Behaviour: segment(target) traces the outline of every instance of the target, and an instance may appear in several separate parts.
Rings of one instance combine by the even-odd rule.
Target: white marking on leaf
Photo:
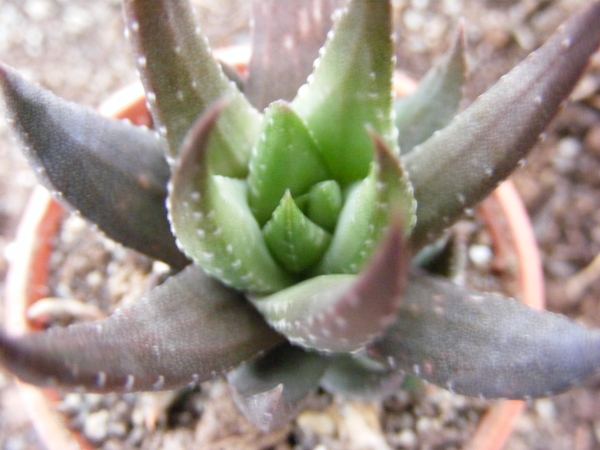
[[[96,382],[97,386],[101,388],[105,386],[106,380],[106,373],[101,371],[102,372],[98,372]]]
[[[152,386],[154,390],[159,390],[163,388],[165,379],[164,380],[164,376],[160,375],[158,378],[156,383]]]
[[[130,374],[130,375],[127,376],[125,385],[124,387],[126,391],[130,391],[133,389],[135,381],[135,376]]]

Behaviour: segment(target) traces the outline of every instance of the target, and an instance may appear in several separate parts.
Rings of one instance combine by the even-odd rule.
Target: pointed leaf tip
[[[600,372],[600,330],[590,331],[562,316],[547,312],[535,311],[511,299],[466,289],[441,278],[412,273],[409,280],[406,293],[395,323],[367,349],[367,354],[393,366],[396,370],[403,370],[463,395],[518,399],[555,395]]]
[[[552,119],[579,79],[589,60],[600,44],[600,3],[596,2],[584,8],[561,26],[547,42],[518,65],[458,116],[446,127],[418,146],[403,158],[415,189],[415,196],[418,203],[417,222],[412,239],[415,251],[432,242],[468,208],[472,208],[496,188],[518,165],[537,141],[538,137]]]
[[[0,86],[6,106],[8,119],[21,138],[23,152],[43,185],[94,223],[109,237],[126,246],[180,269],[190,263],[177,247],[168,222],[165,201],[169,170],[163,154],[164,141],[157,139],[152,131],[100,115],[94,110],[65,101],[46,90],[27,81],[15,71],[0,64]]]
[[[462,90],[466,76],[465,34],[464,25],[461,21],[454,43],[442,60],[437,64],[420,80],[416,91],[409,96],[396,100],[394,105],[395,115],[395,123],[398,130],[398,142],[402,154],[407,155],[416,145],[425,141],[436,131],[446,126],[457,113],[462,96]]]
[[[403,231],[407,237],[414,226],[416,205],[411,184],[399,158],[373,129],[367,127],[375,149],[373,162],[368,177],[352,186],[348,190],[345,203],[338,218],[332,241],[318,266],[313,270],[313,274],[358,273],[372,256],[378,244],[394,215],[402,220]]]
[[[281,101],[275,101],[265,112],[265,119],[261,137],[255,145],[249,167],[249,174],[247,179],[249,190],[248,202],[257,220],[261,226],[265,224],[279,203],[288,188],[294,197],[305,193],[316,183],[330,178],[323,158],[310,132],[303,121],[293,110],[288,103]]]
[[[15,337],[0,336],[0,359],[5,366],[24,381],[42,386],[81,387],[92,392],[117,392],[172,389],[210,379],[283,342],[283,338],[272,330],[242,296],[205,275],[198,266],[190,266],[150,292],[147,296],[130,307],[122,309],[104,320]]]
[[[313,69],[313,65],[332,25],[331,15],[340,2],[339,0],[288,0],[284,1],[253,1],[252,54],[248,70],[248,79],[245,91],[250,101],[260,110],[264,109],[272,102],[280,99],[291,101],[299,87],[303,84]]]
[[[401,300],[410,257],[402,235],[402,227],[399,220],[394,220],[370,264],[358,275],[326,275],[313,278],[267,297],[254,299],[254,304],[274,328],[285,335],[293,342],[305,347],[330,352],[349,352],[357,350],[382,333],[388,325],[393,322]]]
[[[324,158],[333,177],[344,187],[368,176],[369,163],[373,160],[372,142],[364,127],[370,123],[393,149],[396,145],[395,129],[392,118],[392,76],[394,68],[393,56],[391,3],[387,1],[352,1],[336,22],[320,57],[315,64],[315,69],[305,85],[300,88],[292,103],[299,115],[304,119],[321,149]]]
[[[308,395],[317,390],[322,376],[329,363],[329,358],[316,352],[310,352],[286,343],[264,354],[230,372],[227,377],[236,403],[249,421],[265,432],[272,431],[291,421],[302,408]]]
[[[228,285],[247,292],[267,294],[291,285],[295,280],[277,265],[267,248],[263,239],[260,228],[247,203],[247,187],[244,180],[215,175],[210,164],[210,153],[220,150],[212,145],[214,137],[212,133],[226,110],[224,102],[219,102],[208,110],[196,123],[185,140],[178,165],[175,169],[170,189],[168,202],[171,220],[178,242],[184,251],[210,274]]]
[[[292,273],[300,273],[308,268],[318,261],[330,242],[330,234],[317,225],[304,215],[296,204],[288,190],[277,208],[273,213],[272,217],[262,230],[265,242],[274,258],[288,271]]]
[[[261,121],[261,117],[234,83],[230,82],[220,66],[214,59],[208,42],[202,34],[190,1],[154,0],[125,0],[123,3],[129,38],[133,46],[138,67],[157,129],[161,132],[169,143],[168,150],[170,161],[175,162],[185,136],[198,117],[221,97],[229,97],[235,106],[227,110],[215,131],[214,146],[220,150],[212,153],[212,164],[217,173],[229,176],[245,176],[252,143],[258,137]]]

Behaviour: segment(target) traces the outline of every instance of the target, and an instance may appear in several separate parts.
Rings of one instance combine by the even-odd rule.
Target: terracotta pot
[[[9,266],[5,307],[5,328],[9,334],[18,335],[36,330],[26,319],[26,311],[29,306],[49,293],[48,283],[49,263],[54,241],[65,215],[63,207],[55,201],[43,187],[37,186],[31,196],[17,233],[15,257]],[[517,270],[519,300],[533,308],[542,309],[544,305],[543,281],[539,253],[530,222],[524,207],[512,183],[507,180],[482,203],[478,211],[492,236],[494,247],[494,265],[500,269],[511,267]],[[41,439],[50,450],[61,450],[75,448],[93,448],[90,444],[77,433],[70,431],[62,414],[56,411],[57,394],[51,390],[39,388],[19,382],[19,387],[33,424]],[[488,410],[467,449],[476,450],[498,450],[502,448],[512,433],[514,424],[524,408],[524,401],[500,401]],[[103,113],[113,117],[130,119],[134,124],[150,126],[151,122],[141,85],[137,84],[120,91],[111,97],[98,109]],[[248,48],[236,48],[217,54],[243,73],[249,56]],[[414,83],[407,79],[397,77],[395,81],[402,80],[401,92],[405,93],[414,88]]]

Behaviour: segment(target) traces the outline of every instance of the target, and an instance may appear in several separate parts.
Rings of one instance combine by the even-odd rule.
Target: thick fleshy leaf
[[[265,245],[260,228],[247,203],[247,187],[245,181],[211,174],[207,162],[210,158],[208,154],[214,126],[225,104],[221,102],[207,112],[193,127],[185,141],[179,163],[174,172],[169,195],[169,212],[178,242],[184,251],[210,274],[237,289],[255,293],[270,293],[291,285],[295,280],[276,264]]]
[[[327,275],[315,277],[266,297],[253,299],[254,304],[272,326],[287,337],[292,342],[305,347],[327,352],[352,352],[362,347],[384,331],[389,324],[394,321],[402,295],[405,275],[408,269],[409,256],[402,237],[402,228],[398,221],[393,221],[387,236],[382,240],[379,250],[371,262],[360,275]]]
[[[168,223],[165,203],[169,169],[164,159],[163,150],[165,143],[152,132],[124,122],[104,117],[92,110],[63,100],[38,86],[28,82],[13,70],[2,65],[0,69],[0,87],[4,95],[8,119],[21,138],[24,153],[42,183],[60,199],[64,200],[95,224],[109,237],[133,249],[178,268],[183,267],[190,262],[178,249]]]
[[[402,166],[398,159],[379,137],[373,134],[372,137],[375,143],[376,159],[372,166],[371,172],[367,178],[349,189],[346,201],[339,217],[332,241],[322,260],[312,273],[318,274],[341,273],[357,273],[370,258],[389,224],[394,211],[402,217],[407,236],[414,225],[416,207],[410,183]]]
[[[393,394],[399,390],[406,376],[403,372],[391,369],[385,365],[360,355],[335,355],[330,357],[330,363],[321,382],[322,387],[330,393],[367,401],[379,400]]]
[[[322,182],[315,184],[305,196],[306,205],[305,212],[307,216],[315,223],[328,231],[333,232],[337,223],[338,218],[343,206],[343,195],[339,184],[333,180],[327,180]]]
[[[394,67],[393,55],[391,7],[390,2],[353,0],[347,9],[337,21],[334,30],[328,39],[323,54],[315,64],[315,70],[306,85],[301,87],[296,98],[292,102],[294,108],[306,122],[321,150],[334,179],[341,183],[344,187],[367,176],[370,163],[373,159],[373,142],[365,125],[370,125],[383,139],[390,148],[397,149],[395,128],[392,118],[392,75]]]
[[[406,156],[416,145],[423,142],[435,132],[446,126],[456,114],[462,97],[462,89],[466,75],[465,44],[464,29],[461,25],[457,38],[452,47],[439,64],[433,67],[420,81],[417,89],[412,95],[397,100],[394,105],[396,127],[398,128],[398,141],[401,153]]]
[[[171,389],[210,379],[281,343],[284,339],[274,332],[242,296],[209,277],[197,266],[189,266],[130,307],[118,311],[105,320],[49,330],[20,337],[0,336],[0,361],[24,381],[43,386],[81,387],[94,392]]]
[[[395,322],[384,335],[366,350],[369,355],[391,363],[394,368],[410,372],[429,381],[464,395],[517,399],[552,395],[563,391],[600,371],[600,330],[590,331],[562,316],[547,312],[535,311],[513,300],[460,287],[444,279],[425,275],[413,274],[409,279],[404,300]]]
[[[436,239],[443,230],[460,216],[466,208],[472,207],[484,198],[517,167],[558,110],[560,105],[577,82],[589,59],[600,43],[600,1],[585,8],[560,27],[553,37],[516,67],[443,129],[415,149],[404,158],[418,203],[416,227],[412,239],[416,250]]]
[[[260,115],[223,72],[220,65],[214,60],[206,39],[202,36],[191,5],[188,1],[157,0],[123,0],[128,33],[137,57],[137,64],[157,128],[168,140],[170,158],[176,159],[185,136],[196,120],[208,107],[221,98],[228,98],[231,104],[217,125],[212,145],[218,150],[211,153],[211,168],[218,174],[238,177],[245,176],[252,145],[258,136],[261,122]]]
[[[261,110],[265,108],[272,102],[280,99],[291,101],[312,70],[313,62],[317,59],[319,50],[324,44],[326,36],[332,25],[331,17],[337,5],[342,3],[338,0],[254,0],[253,5],[253,25],[252,54],[248,71],[248,79],[245,91],[250,101]]]
[[[306,397],[318,389],[320,380],[329,363],[329,359],[325,356],[315,352],[310,352],[286,343],[228,373],[227,377],[236,403],[247,419],[264,432],[268,432],[278,428],[292,420],[302,408]]]
[[[300,273],[315,263],[322,255],[330,241],[331,235],[306,217],[295,203],[288,190],[284,196],[280,204],[273,214],[272,218],[263,229],[264,240],[271,253],[286,270],[293,273]]]
[[[316,183],[330,178],[325,163],[313,138],[302,121],[286,102],[276,102],[269,107],[265,114],[265,120],[263,132],[255,147],[251,158],[248,179],[249,192],[248,201],[255,216],[261,226],[267,222],[287,190],[294,196],[303,195]]]

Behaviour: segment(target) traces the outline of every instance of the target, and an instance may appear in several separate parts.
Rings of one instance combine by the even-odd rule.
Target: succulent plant
[[[215,60],[186,0],[123,0],[127,27],[154,122],[154,130],[111,119],[61,99],[22,78],[11,68],[0,66],[0,81],[8,117],[42,183],[116,241],[170,265],[174,275],[135,304],[103,320],[16,337],[0,334],[0,359],[15,375],[30,383],[99,392],[174,389],[226,374],[240,409],[261,429],[274,429],[294,417],[308,395],[321,385],[333,392],[364,397],[385,395],[397,390],[405,372],[466,395],[517,398],[553,395],[581,382],[600,370],[600,334],[552,313],[534,311],[510,299],[461,287],[420,267],[418,255],[432,248],[448,227],[490,193],[524,158],[576,83],[600,41],[600,2],[594,2],[563,25],[550,40],[457,116],[465,70],[462,30],[445,58],[426,75],[413,95],[396,101],[391,88],[395,66],[391,1],[352,0],[334,14],[332,31],[327,33],[336,2],[315,0],[300,2],[255,1],[253,52],[246,81],[227,76],[232,70]]]

